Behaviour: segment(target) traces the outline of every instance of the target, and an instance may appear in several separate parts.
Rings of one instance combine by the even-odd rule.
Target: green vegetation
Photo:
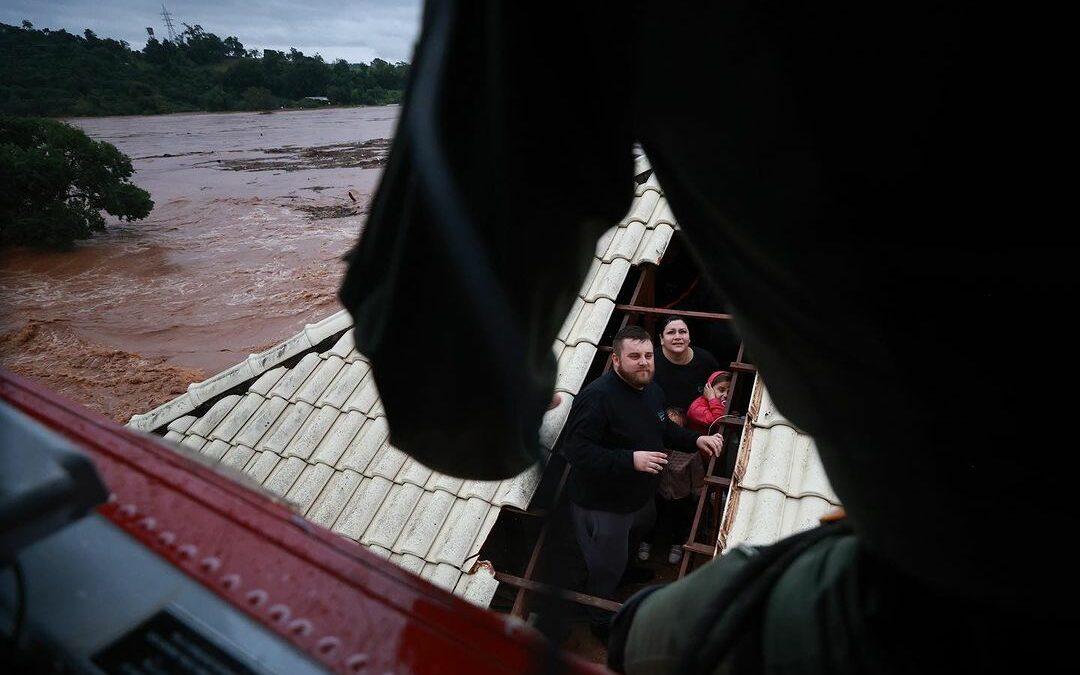
[[[21,28],[0,23],[0,113],[19,115],[82,116],[167,113],[188,111],[265,110],[288,106],[314,105],[306,97],[324,96],[333,104],[381,105],[400,102],[410,67],[405,63],[391,64],[377,58],[369,64],[347,64],[343,59],[327,65],[319,55],[307,56],[299,51],[247,50],[236,37],[221,38],[198,25],[187,26],[175,41],[150,39],[141,51],[133,51],[126,42],[100,38],[87,29],[81,37],[62,30],[36,29],[25,20]]]
[[[0,115],[0,185],[4,186],[0,193],[0,245],[23,245],[44,248],[66,248],[75,240],[89,238],[92,233],[106,230],[101,210],[127,221],[145,218],[153,208],[153,202],[147,192],[131,184],[129,180],[133,172],[130,160],[111,144],[92,140],[82,131],[58,121],[39,118],[22,118]]]

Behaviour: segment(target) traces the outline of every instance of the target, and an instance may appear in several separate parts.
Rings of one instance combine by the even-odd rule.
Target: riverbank
[[[109,141],[133,159],[135,183],[150,192],[157,206],[145,222],[109,224],[109,231],[63,252],[11,249],[0,252],[0,365],[34,379],[121,422],[183,392],[190,382],[202,380],[288,337],[340,309],[335,296],[345,267],[341,259],[358,238],[397,123],[397,107],[355,107],[260,114],[254,113],[189,114],[146,117],[79,118],[70,121],[97,139]]]

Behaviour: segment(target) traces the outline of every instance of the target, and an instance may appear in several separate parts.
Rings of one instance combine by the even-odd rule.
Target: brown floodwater
[[[95,139],[111,142],[131,158],[136,171],[132,182],[149,191],[156,205],[148,219],[128,224],[110,219],[108,232],[76,245],[72,251],[45,252],[19,248],[0,251],[0,366],[36,380],[121,422],[183,393],[189,383],[210,376],[298,332],[304,324],[320,320],[341,308],[335,297],[344,269],[341,257],[355,243],[379,177],[400,110],[396,106],[292,111],[69,119]]]

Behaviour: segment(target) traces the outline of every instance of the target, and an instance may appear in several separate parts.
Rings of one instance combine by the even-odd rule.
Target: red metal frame
[[[0,370],[0,397],[89,452],[111,492],[110,501],[98,508],[101,514],[150,549],[332,671],[345,674],[396,672],[425,673],[538,673],[550,648],[539,634],[519,621],[472,605],[373,554],[361,546],[309,522],[281,504],[161,445],[155,438],[127,429],[30,381]],[[599,673],[607,670],[567,655],[563,673]]]

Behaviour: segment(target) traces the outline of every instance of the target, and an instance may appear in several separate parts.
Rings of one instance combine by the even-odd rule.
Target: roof
[[[407,569],[478,604],[488,605],[497,585],[488,566],[478,564],[478,554],[503,506],[527,508],[540,477],[538,467],[505,481],[484,482],[458,479],[431,471],[389,444],[387,420],[366,358],[354,348],[349,314],[344,310],[305,328],[293,337],[205,381],[191,384],[186,394],[128,422],[130,427],[165,434],[165,438],[200,452],[207,459],[242,471],[268,490],[289,502],[310,520],[362,544]],[[622,286],[632,265],[660,262],[676,225],[646,158],[640,156],[634,171],[640,182],[628,216],[599,239],[594,261],[553,347],[558,364],[556,390],[563,393],[561,405],[546,414],[540,431],[541,443],[551,450],[592,362]]]
[[[722,552],[740,544],[758,545],[771,543],[789,535],[817,526],[821,516],[839,506],[840,502],[830,485],[812,438],[786,419],[776,407],[759,374],[755,381],[749,413],[741,442],[730,494],[719,534],[718,549]]]

